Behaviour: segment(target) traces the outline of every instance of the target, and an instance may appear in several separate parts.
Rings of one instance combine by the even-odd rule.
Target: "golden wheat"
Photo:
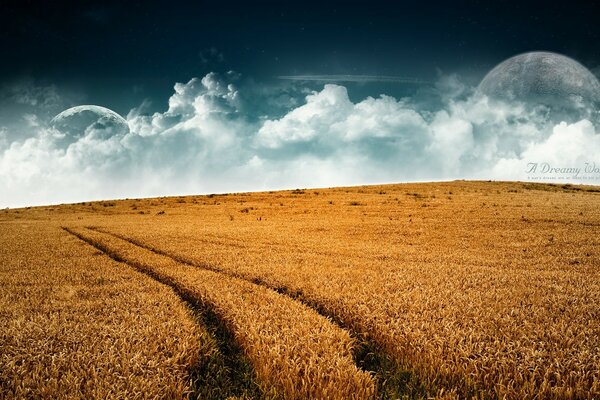
[[[518,184],[456,183],[343,189],[281,193],[197,198],[198,204],[158,203],[167,213],[155,218],[126,218],[117,226],[100,219],[94,223],[197,265],[206,264],[249,280],[258,279],[273,288],[283,288],[325,311],[359,333],[367,335],[403,364],[413,367],[434,392],[453,392],[461,396],[492,396],[518,398],[594,398],[599,392],[599,316],[600,292],[598,238],[600,194],[545,186],[528,188]]]
[[[343,394],[355,386],[360,397],[371,393],[372,383],[351,364],[350,353],[353,343],[346,330],[376,347],[395,362],[378,367],[410,371],[430,396],[470,398],[555,399],[600,398],[600,206],[600,190],[590,187],[488,182],[452,182],[396,185],[103,202],[4,212],[3,220],[13,221],[9,228],[34,221],[58,221],[103,244],[131,262],[170,278],[218,312],[253,363],[264,392],[293,397]],[[304,361],[315,371],[327,371],[324,380],[298,384],[299,373],[291,365]],[[304,349],[321,349],[317,356],[302,349],[298,360],[290,352],[297,337]],[[304,334],[313,324],[332,334],[306,339]],[[307,307],[331,318],[345,329],[335,327]],[[244,288],[250,292],[243,300],[233,294]],[[297,326],[282,335],[283,321]],[[381,386],[386,371],[374,370]],[[318,356],[335,360],[325,364]],[[282,371],[292,379],[285,384]]]
[[[143,249],[128,242],[103,233],[82,229],[71,231],[112,255],[175,286],[186,296],[213,309],[229,328],[252,362],[265,395],[290,399],[367,399],[375,393],[374,384],[369,374],[362,372],[354,365],[351,354],[353,342],[349,334],[307,307],[266,288],[241,280],[213,272],[181,264],[172,259]]]
[[[4,223],[0,224],[0,398],[12,399],[27,398],[95,398],[99,399],[152,398],[184,398],[191,391],[190,368],[213,350],[202,343],[203,330],[195,324],[188,310],[170,289],[101,255],[95,250],[51,224],[30,221],[26,224]]]

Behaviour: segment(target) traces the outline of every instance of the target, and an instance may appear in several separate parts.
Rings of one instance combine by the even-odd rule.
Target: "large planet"
[[[98,140],[107,140],[113,137],[126,135],[129,131],[129,127],[127,121],[117,113],[107,108],[95,105],[80,105],[63,111],[54,117],[50,123],[51,127],[57,131],[57,143],[63,147],[66,147],[85,136]]]
[[[500,63],[489,72],[480,83],[478,88],[479,92],[489,97],[506,101],[517,101],[536,106],[540,105],[545,106],[562,117],[566,115],[571,115],[575,118],[584,117],[588,114],[595,114],[600,101],[600,84],[597,78],[584,66],[578,62],[564,55],[545,51],[535,51],[514,56]]]

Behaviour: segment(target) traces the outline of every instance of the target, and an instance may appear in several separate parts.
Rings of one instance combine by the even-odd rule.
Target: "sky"
[[[228,2],[47,2],[3,0],[0,15],[0,165],[0,207],[9,207],[114,198],[428,180],[471,179],[541,180],[551,182],[600,183],[597,108],[595,102],[564,113],[515,98],[498,100],[478,91],[479,82],[500,62],[521,53],[542,50],[569,56],[597,76],[600,72],[599,36],[600,10],[591,2],[382,2],[378,1]],[[118,122],[82,126],[80,133],[58,129],[52,118],[70,107],[88,104],[102,106],[122,116],[127,128],[124,132]]]

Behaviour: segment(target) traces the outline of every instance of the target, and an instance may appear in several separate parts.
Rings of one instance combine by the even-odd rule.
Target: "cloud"
[[[12,141],[5,128],[0,128],[0,184],[5,190],[0,198],[0,206],[9,206],[84,201],[95,199],[343,185],[419,180],[464,179],[532,179],[526,172],[529,163],[547,163],[559,168],[595,162],[600,165],[600,136],[590,120],[555,122],[544,108],[494,101],[479,94],[455,76],[446,76],[420,95],[399,99],[385,95],[352,102],[344,85],[326,84],[320,91],[310,91],[304,87],[280,85],[266,86],[242,79],[237,73],[229,72],[224,74],[213,73],[175,85],[164,112],[147,113],[145,103],[131,110],[126,117],[129,127],[129,133],[116,135],[92,124],[66,146],[57,131],[47,126],[44,118],[29,112],[20,117],[20,129],[28,132],[26,139]],[[600,176],[581,176],[575,182],[600,183]]]
[[[594,126],[589,120],[582,120],[572,124],[562,122],[554,126],[550,135],[545,140],[530,142],[520,157],[500,158],[492,168],[492,177],[500,179],[536,180],[560,182],[578,182],[599,184],[600,180],[600,174],[595,171],[586,171],[586,167],[600,167],[600,161],[597,157],[600,153],[600,135],[596,131]],[[580,169],[579,173],[563,173],[564,170],[575,170]],[[535,172],[530,171],[532,165],[536,164]],[[558,173],[551,170],[558,169]]]
[[[238,76],[230,71],[222,80],[217,73],[210,73],[201,79],[195,78],[186,83],[176,83],[174,87],[175,93],[168,99],[168,108],[166,112],[149,115],[143,115],[143,107],[131,110],[127,118],[132,132],[144,136],[150,136],[158,134],[167,134],[172,130],[190,130],[200,134],[210,129],[211,125],[221,120],[229,120],[239,113],[240,104],[238,90],[233,82]]]
[[[0,87],[0,128],[5,129],[6,137],[8,141],[23,140],[35,135],[36,130],[30,129],[34,125],[39,125],[50,120],[54,115],[68,107],[81,101],[84,97],[71,91],[60,90],[56,85],[38,81],[29,77],[23,77],[10,84]]]
[[[322,91],[313,93],[306,97],[306,103],[290,112],[279,120],[267,120],[259,130],[257,136],[257,145],[272,148],[276,148],[295,143],[318,142],[325,145],[337,146],[344,143],[355,142],[362,140],[387,138],[406,142],[419,141],[427,134],[422,131],[426,124],[421,115],[389,96],[382,96],[376,99],[370,97],[361,102],[355,104],[350,101],[346,88],[342,86],[327,84]],[[415,144],[407,144],[407,147],[414,148]]]
[[[366,157],[364,164],[346,172],[355,177],[371,170],[367,180],[380,181],[383,177],[395,181],[411,179],[443,179],[485,176],[497,161],[504,158],[520,158],[529,143],[543,141],[548,135],[548,121],[536,110],[529,110],[522,105],[494,102],[482,96],[471,95],[462,100],[454,100],[466,91],[451,80],[439,85],[441,109],[429,110],[407,98],[399,100],[383,95],[378,98],[369,97],[357,103],[351,103],[345,87],[336,85],[326,85],[322,91],[307,95],[305,104],[294,109],[280,119],[265,121],[256,135],[255,147],[264,157],[292,159],[296,154],[330,157],[343,153]],[[377,166],[375,170],[366,166]]]
[[[24,78],[4,88],[4,96],[18,104],[42,107],[47,107],[57,103],[60,99],[57,89],[55,85],[38,85],[32,78]]]
[[[0,152],[1,152],[8,146],[7,129],[5,128],[0,127]]]

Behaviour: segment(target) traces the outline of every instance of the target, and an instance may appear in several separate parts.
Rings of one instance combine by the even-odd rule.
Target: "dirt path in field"
[[[380,345],[368,339],[343,322],[339,317],[330,313],[321,305],[307,299],[299,292],[283,286],[274,286],[258,278],[252,278],[223,269],[218,266],[205,263],[200,263],[147,244],[121,234],[115,233],[104,228],[89,226],[85,229],[106,234],[158,255],[166,257],[174,261],[188,266],[207,270],[238,279],[266,288],[309,308],[326,318],[341,329],[348,332],[356,342],[352,355],[355,365],[360,369],[374,376],[380,396],[394,395],[400,393],[404,393],[407,382],[411,380],[411,385],[419,388],[419,393],[412,393],[427,397],[427,391],[419,382],[419,378],[413,372],[399,366],[393,357],[385,352]]]
[[[245,355],[253,362],[264,397],[305,398],[344,398],[360,399],[373,397],[376,391],[371,372],[365,372],[363,360],[352,358],[358,353],[373,358],[370,349],[362,342],[358,347],[347,330],[334,323],[326,316],[280,289],[270,288],[266,284],[230,274],[208,265],[198,265],[120,235],[96,228],[62,228],[66,231],[93,246],[115,260],[126,264],[173,288],[192,308],[210,316],[209,321],[218,325],[222,334],[238,344],[235,355],[239,358]],[[235,304],[220,300],[220,296],[249,296],[238,308],[249,309],[241,311],[236,315]],[[201,273],[214,275],[208,286],[198,289],[203,283],[190,277]],[[282,321],[282,328],[275,335],[276,339],[264,339],[270,326]],[[260,312],[251,312],[252,303],[259,303]],[[220,290],[212,287],[219,285],[219,280],[227,281]],[[256,338],[247,337],[247,331],[256,332]],[[258,340],[272,340],[266,344],[254,343]],[[264,357],[270,351],[271,357]]]

